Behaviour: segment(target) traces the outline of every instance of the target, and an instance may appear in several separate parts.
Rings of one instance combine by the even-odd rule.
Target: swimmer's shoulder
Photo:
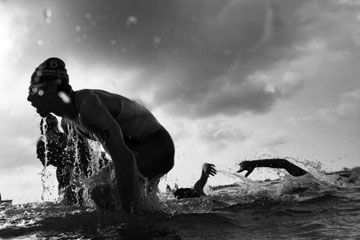
[[[81,90],[75,91],[75,103],[76,105],[89,101],[99,101],[103,103],[107,102],[110,98],[114,101],[119,101],[130,100],[125,97],[121,95],[98,89],[83,89]]]
[[[89,108],[104,107],[108,109],[111,114],[116,116],[122,109],[125,102],[132,101],[127,98],[121,95],[97,89],[81,89],[83,90],[76,91],[74,99],[75,103],[75,107],[78,111],[80,113],[85,109]]]

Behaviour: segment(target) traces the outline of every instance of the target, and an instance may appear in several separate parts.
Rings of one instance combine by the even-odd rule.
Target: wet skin
[[[42,117],[46,117],[49,113],[53,113],[61,117],[67,118],[76,124],[81,130],[95,135],[101,142],[104,148],[110,155],[113,160],[118,188],[120,195],[123,210],[127,212],[133,212],[139,210],[139,177],[138,164],[143,169],[152,169],[150,178],[155,178],[161,176],[169,171],[173,165],[173,145],[170,135],[165,141],[167,149],[160,149],[157,145],[155,149],[150,145],[144,148],[139,147],[139,155],[149,157],[139,157],[135,158],[134,154],[138,149],[130,149],[127,145],[124,139],[123,130],[119,122],[115,119],[119,114],[123,97],[119,95],[110,93],[100,90],[82,90],[74,92],[75,96],[75,102],[70,104],[65,102],[58,96],[56,82],[51,83],[36,90],[30,90],[27,100],[37,109],[37,113]]]

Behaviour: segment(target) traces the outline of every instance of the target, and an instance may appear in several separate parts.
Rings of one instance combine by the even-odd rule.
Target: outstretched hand
[[[248,172],[245,175],[245,177],[248,177],[252,172],[255,168],[255,167],[252,161],[244,161],[239,164],[240,165],[240,169],[237,171],[238,173],[246,170]]]
[[[202,169],[203,173],[208,177],[209,175],[214,176],[217,172],[215,168],[215,165],[214,164],[204,163]]]

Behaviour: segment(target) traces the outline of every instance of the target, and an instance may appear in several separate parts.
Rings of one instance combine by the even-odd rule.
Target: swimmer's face
[[[52,104],[54,100],[54,96],[56,95],[56,86],[50,82],[51,83],[39,84],[31,84],[29,88],[29,93],[27,99],[31,104],[32,106],[36,108],[36,112],[42,117],[46,117],[51,111],[52,113]]]

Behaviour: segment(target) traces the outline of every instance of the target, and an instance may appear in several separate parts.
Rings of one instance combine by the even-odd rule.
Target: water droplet
[[[81,26],[75,26],[75,30],[78,32],[82,31],[81,30]]]
[[[38,46],[42,46],[43,45],[43,41],[41,40],[37,40],[37,44]]]
[[[64,92],[62,92],[62,91],[58,93],[58,95],[64,103],[69,104],[71,101],[70,97]]]
[[[113,39],[110,41],[111,46],[112,45],[113,46],[117,44],[117,41]]]
[[[39,96],[43,96],[44,95],[44,91],[43,90],[39,90],[38,93]]]
[[[137,18],[134,16],[129,16],[126,21],[126,27],[128,27],[128,28],[132,26],[137,24],[138,22]]]
[[[161,38],[157,36],[156,37],[155,36],[153,40],[155,44],[161,44]]]
[[[85,18],[89,20],[90,19],[92,18],[90,13],[86,13],[85,16]]]
[[[44,19],[44,20],[46,24],[50,24],[51,22],[52,12],[50,8],[48,8],[43,11]]]

